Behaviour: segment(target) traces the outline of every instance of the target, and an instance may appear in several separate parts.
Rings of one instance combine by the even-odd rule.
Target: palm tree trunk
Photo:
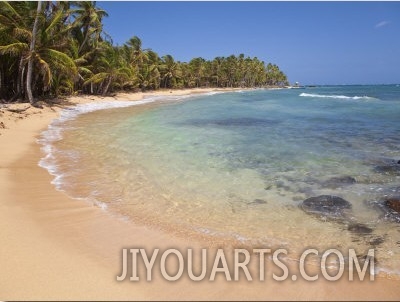
[[[88,38],[88,33],[89,25],[86,25],[83,32],[84,36],[84,40],[81,45],[80,45],[78,50],[78,54],[81,54],[83,48],[87,42]]]
[[[110,76],[108,79],[108,80],[102,94],[104,97],[107,93],[109,88],[112,81],[112,77]]]
[[[1,64],[0,73],[0,99],[4,98],[3,97],[4,83],[4,70],[2,65]]]
[[[37,12],[34,23],[32,33],[32,37],[30,45],[29,58],[28,62],[27,79],[27,86],[26,86],[28,98],[30,103],[34,105],[34,101],[32,93],[32,81],[33,61],[33,57],[35,49],[36,37],[38,29],[39,17],[41,11],[42,5],[42,1],[38,1]]]
[[[22,72],[21,75],[21,79],[20,86],[22,98],[25,98],[26,94],[26,92],[24,88],[25,80],[24,78],[26,77],[26,66],[23,66]]]
[[[12,99],[12,101],[16,99],[18,99],[18,97],[20,97],[23,91],[23,84],[24,86],[23,78],[23,74],[25,69],[24,66],[24,56],[22,55],[20,59],[18,71],[17,81],[16,92]]]

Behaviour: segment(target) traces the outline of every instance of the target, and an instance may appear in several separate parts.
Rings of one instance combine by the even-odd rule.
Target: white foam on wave
[[[209,96],[223,93],[223,91],[209,91],[211,92],[204,93],[204,95]]]
[[[336,95],[332,95],[314,94],[306,93],[302,93],[298,96],[304,97],[319,98],[326,98],[339,99],[358,100],[375,100],[377,99],[372,97],[366,96],[354,96]]]

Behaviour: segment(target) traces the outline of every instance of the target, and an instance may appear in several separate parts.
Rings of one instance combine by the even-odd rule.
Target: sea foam
[[[319,98],[326,98],[339,99],[358,100],[374,100],[377,99],[372,97],[366,96],[355,96],[337,95],[332,95],[314,94],[306,93],[302,93],[298,96],[304,97]]]

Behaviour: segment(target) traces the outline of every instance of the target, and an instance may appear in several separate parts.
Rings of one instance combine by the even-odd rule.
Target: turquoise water
[[[58,137],[45,138],[48,157],[42,162],[56,177],[54,184],[74,197],[86,199],[126,219],[186,236],[199,236],[210,242],[288,248],[294,255],[310,246],[322,250],[330,248],[355,248],[361,254],[371,247],[377,249],[380,269],[396,273],[400,265],[400,224],[386,219],[373,204],[387,196],[400,195],[400,173],[383,173],[375,167],[400,161],[400,86],[386,86],[342,86],[316,87],[304,89],[258,90],[202,95],[190,98],[174,99],[148,105],[102,110],[63,119],[52,127],[58,129]],[[305,214],[299,206],[306,198],[325,194],[340,196],[352,203],[352,210],[343,223]],[[347,229],[350,223],[361,223],[373,230],[367,234],[357,234]],[[351,177],[352,181],[335,183],[332,179]]]

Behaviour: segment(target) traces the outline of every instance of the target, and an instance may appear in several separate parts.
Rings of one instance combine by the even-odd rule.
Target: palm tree
[[[23,80],[26,65],[29,55],[29,42],[32,36],[31,29],[31,18],[29,18],[33,2],[14,2],[11,4],[7,2],[0,2],[0,56],[3,58],[0,61],[2,66],[1,71],[1,96],[7,99],[11,97],[11,101],[18,98],[23,93],[26,86]]]
[[[40,14],[42,10],[42,1],[38,1],[37,10],[33,27],[31,40],[30,44],[28,61],[27,78],[27,95],[30,103],[33,105],[34,101],[32,93],[32,75],[34,58],[35,52],[36,40],[36,36],[38,31],[39,21]]]
[[[108,15],[106,11],[96,6],[96,1],[80,1],[75,3],[76,7],[71,10],[71,14],[75,16],[74,26],[76,31],[74,31],[75,37],[79,42],[79,47],[78,51],[79,55],[93,48],[96,48],[98,44],[101,40],[101,34],[103,31],[103,26],[102,21],[103,17],[107,17]]]
[[[181,71],[179,67],[179,64],[175,61],[171,55],[166,55],[162,57],[163,61],[162,70],[162,78],[164,82],[164,88],[174,88],[176,84],[176,80],[180,78],[181,76]]]
[[[42,93],[60,91],[60,87],[54,88],[54,84],[70,86],[76,74],[76,65],[69,55],[68,50],[70,40],[67,28],[63,22],[65,15],[65,11],[61,9],[51,2],[47,2],[43,10],[43,2],[38,2],[33,19],[26,18],[33,9],[32,4],[36,4],[33,2],[25,2],[24,4],[18,3],[15,7],[3,4],[3,7],[8,7],[13,14],[10,14],[7,27],[13,34],[12,38],[4,45],[0,46],[0,55],[6,55],[15,57],[19,61],[18,68],[16,86],[16,96],[23,94],[23,87],[26,88],[25,94],[30,103],[35,104],[34,97]],[[33,23],[32,29],[29,29],[29,23]],[[58,80],[53,82],[53,78]]]
[[[216,57],[211,63],[211,71],[210,71],[211,83],[213,83],[216,87],[220,87],[220,83],[222,78],[223,78],[222,71],[222,66],[224,59],[223,57]]]
[[[81,2],[74,2],[74,7],[70,11],[70,15],[73,16],[73,21],[71,25],[71,31],[72,39],[70,47],[71,49],[71,55],[78,68],[78,76],[76,79],[75,84],[77,89],[82,89],[88,93],[94,93],[94,83],[90,83],[90,89],[86,90],[84,83],[96,73],[95,67],[95,62],[103,50],[98,47],[102,40],[101,35],[102,33],[106,35],[103,31],[102,19],[108,16],[107,12],[97,6],[96,1],[83,1]]]
[[[137,83],[137,80],[132,73],[132,70],[126,65],[126,61],[123,60],[122,51],[119,47],[114,47],[110,44],[106,42],[102,42],[101,46],[102,50],[101,55],[96,62],[98,72],[94,73],[89,79],[85,81],[84,85],[92,84],[92,83],[97,85],[97,91],[103,95],[103,96],[107,94],[112,86],[112,84],[117,85],[121,88],[125,85],[134,85],[135,79]]]
[[[124,45],[125,48],[127,53],[129,62],[136,65],[141,66],[146,62],[147,62],[148,58],[147,50],[143,50],[142,47],[142,43],[141,39],[136,36],[130,38]]]
[[[141,68],[140,73],[141,82],[140,85],[142,90],[151,89],[157,89],[160,87],[161,75],[160,69],[162,65],[161,66],[161,61],[157,53],[151,50],[146,50],[146,56],[147,60]]]
[[[189,66],[197,88],[201,86],[202,84],[202,80],[205,75],[204,73],[205,67],[205,63],[206,61],[202,58],[194,58],[189,62]]]
[[[140,88],[143,90],[153,87],[159,87],[159,83],[154,82],[154,77],[158,79],[160,75],[159,68],[159,58],[157,54],[150,49],[142,49],[142,42],[140,38],[136,36],[133,36],[123,45],[123,49],[125,54],[125,58],[135,74],[139,77],[140,81]]]
[[[267,66],[266,73],[266,81],[267,85],[275,86],[277,85],[281,86],[286,85],[288,85],[287,77],[286,76],[279,68],[276,64],[272,64],[270,62]]]

